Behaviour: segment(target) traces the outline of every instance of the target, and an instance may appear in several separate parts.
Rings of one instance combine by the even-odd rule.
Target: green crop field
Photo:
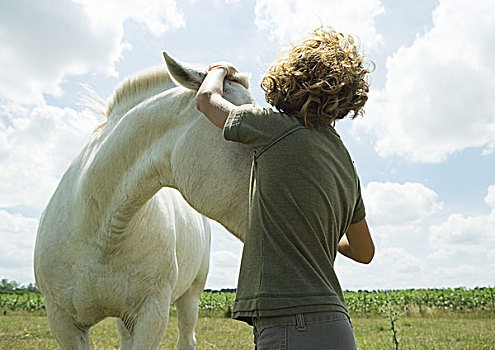
[[[493,288],[477,288],[473,289],[458,288],[454,289],[429,289],[413,290],[344,292],[350,310],[359,349],[436,349],[491,349],[495,350],[495,304]],[[11,294],[0,294],[0,349],[58,349],[57,345],[48,328],[42,295],[38,293]],[[200,315],[196,329],[198,349],[253,349],[251,327],[229,318],[236,293],[226,293],[204,292],[200,301]],[[91,349],[119,349],[119,339],[114,320],[108,318],[91,329]],[[174,349],[178,331],[175,311],[172,306],[170,321],[160,349]]]

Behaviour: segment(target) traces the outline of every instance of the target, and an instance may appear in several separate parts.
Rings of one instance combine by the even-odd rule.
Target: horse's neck
[[[76,160],[72,167],[79,167],[79,185],[78,189],[87,210],[86,216],[103,224],[102,231],[111,234],[120,233],[124,231],[136,212],[163,186],[162,179],[172,177],[170,167],[162,167],[169,162],[172,145],[166,144],[173,140],[162,140],[164,136],[176,128],[182,127],[181,121],[174,120],[174,116],[169,116],[154,105],[151,100],[142,103],[115,123],[105,126],[89,143]],[[171,94],[167,89],[162,95]]]
[[[235,235],[242,240],[247,223],[247,211],[250,158],[251,151],[236,144],[224,141],[220,130],[216,128],[194,107],[194,92],[177,89],[168,90],[137,106],[114,125],[108,126],[100,131],[81,154],[78,161],[82,165],[81,174],[81,191],[90,202],[94,202],[104,225],[102,232],[108,232],[115,235],[124,231],[135,214],[161,187],[166,186],[177,188],[191,205],[201,213],[221,223]],[[99,215],[93,212],[88,215]]]
[[[249,177],[252,157],[252,150],[240,144],[224,140],[221,130],[217,128],[202,115],[197,112],[192,116],[197,120],[187,128],[187,136],[178,138],[174,148],[171,153],[171,166],[173,178],[169,184],[179,190],[187,201],[198,211],[225,226],[230,232],[243,241],[245,231],[247,226]]]

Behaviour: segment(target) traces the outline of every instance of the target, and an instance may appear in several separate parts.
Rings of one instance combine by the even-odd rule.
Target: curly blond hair
[[[368,98],[369,84],[365,76],[375,69],[374,62],[369,62],[372,68],[367,68],[368,63],[359,51],[354,39],[351,35],[342,34],[329,27],[320,27],[308,34],[302,42],[286,51],[282,51],[261,81],[261,87],[265,92],[266,101],[280,111],[290,115],[295,115],[302,119],[306,126],[333,125],[337,119],[341,119],[353,112],[352,119],[363,113],[362,109]]]

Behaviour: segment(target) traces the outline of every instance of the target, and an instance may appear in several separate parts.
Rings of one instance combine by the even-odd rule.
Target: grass
[[[446,312],[439,311],[423,315],[419,313],[399,316],[395,326],[398,331],[399,349],[428,350],[482,350],[495,349],[495,315],[487,313],[468,313]],[[362,315],[352,315],[358,349],[380,350],[395,349],[392,336],[390,321],[382,315],[377,315],[369,317]]]
[[[400,315],[396,323],[400,349],[451,350],[481,350],[495,349],[495,314],[491,312],[476,312],[468,313],[437,311],[423,314],[415,313]],[[57,344],[50,332],[44,312],[9,311],[6,315],[0,314],[0,350],[17,349],[21,350],[58,349]],[[236,350],[253,349],[251,327],[239,322],[216,315],[201,312],[196,329],[198,349],[223,349]],[[379,314],[351,314],[359,350],[380,350],[395,349],[392,339],[392,333],[389,319]],[[113,319],[106,319],[91,329],[91,349],[119,349],[119,336]],[[160,349],[174,350],[178,332],[176,316],[172,313],[166,334],[161,343]]]

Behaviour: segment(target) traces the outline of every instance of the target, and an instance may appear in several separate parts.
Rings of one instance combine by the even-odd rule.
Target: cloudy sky
[[[376,257],[370,265],[358,265],[341,256],[337,258],[336,269],[344,289],[368,289],[495,285],[495,65],[495,8],[491,0],[418,0],[203,0],[72,0],[15,0],[0,3],[0,277],[27,283],[33,282],[32,254],[39,217],[69,163],[88,140],[92,130],[104,119],[81,104],[82,84],[88,84],[102,96],[110,96],[116,84],[125,77],[146,67],[162,65],[162,49],[185,62],[208,64],[218,60],[232,61],[240,71],[252,73],[251,91],[262,105],[264,100],[258,83],[264,71],[282,48],[322,23],[359,37],[364,51],[378,66],[371,78],[371,93],[364,118],[339,122],[337,128],[357,164],[376,248]],[[213,223],[212,263],[207,288],[235,288],[242,246],[218,224]]]

